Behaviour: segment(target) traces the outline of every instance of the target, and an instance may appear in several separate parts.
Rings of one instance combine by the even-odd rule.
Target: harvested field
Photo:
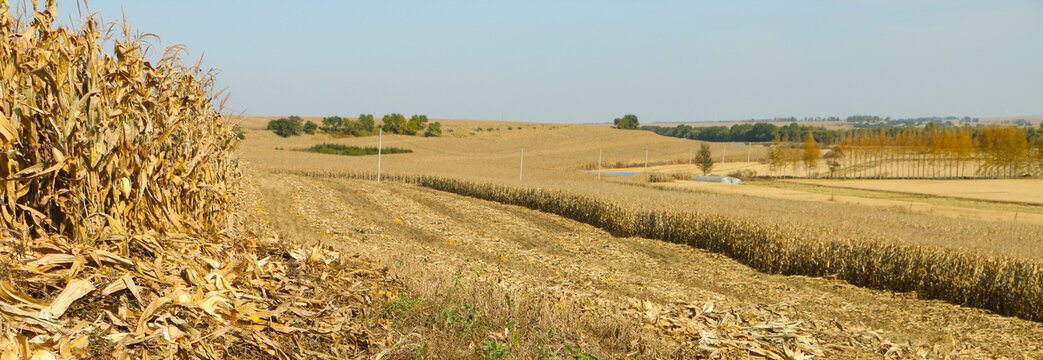
[[[952,198],[980,200],[990,202],[1033,204],[1043,206],[1043,180],[1037,179],[1006,179],[984,180],[840,180],[818,179],[797,179],[789,181],[807,184],[841,188],[861,189],[910,194],[920,194]]]
[[[451,120],[421,136],[347,137],[374,132],[369,120],[361,129],[330,117],[321,128],[293,117],[275,127],[285,139],[264,130],[269,117],[227,117],[213,71],[182,63],[180,45],[149,54],[156,36],[131,30],[128,22],[101,25],[99,15],[84,16],[82,26],[63,26],[54,0],[10,6],[0,2],[0,243],[0,359],[102,359],[684,359],[1043,358],[1043,203],[1037,182],[934,183],[858,183],[764,182],[739,192],[687,183],[692,152],[704,143],[606,126]],[[763,145],[710,144],[720,171],[755,170],[768,152]],[[996,154],[1026,154],[1019,132],[1007,129],[990,134]],[[630,177],[593,175],[590,169],[663,169]],[[991,165],[996,175],[1023,175],[1016,159]],[[850,161],[846,170],[872,170],[873,162]],[[424,116],[393,133],[414,133]],[[922,175],[937,162],[919,162]]]
[[[654,320],[643,314],[676,314],[662,317],[671,320],[690,305],[698,309],[733,309],[755,329],[757,323],[788,326],[808,344],[821,349],[825,358],[910,357],[992,357],[1043,356],[1037,344],[1043,339],[1043,327],[1037,323],[999,316],[936,301],[921,300],[912,295],[862,289],[837,280],[761,274],[730,259],[687,246],[633,237],[616,237],[588,225],[523,208],[454,195],[406,184],[262,173],[250,174],[262,183],[266,213],[274,214],[272,222],[303,241],[317,241],[352,248],[390,264],[390,271],[406,280],[406,287],[418,297],[439,296],[440,289],[455,280],[480,297],[487,294],[524,293],[579,315],[569,318],[558,312],[543,312],[546,322],[565,326],[565,336],[590,354],[612,358],[634,351],[628,344],[608,337],[590,324],[595,319],[610,319],[624,329],[623,338],[646,341],[651,345],[645,354],[667,354],[699,338],[682,326]],[[490,313],[512,314],[505,304],[488,301],[479,310]],[[414,342],[436,344],[442,341],[435,332],[413,337]],[[541,322],[520,322],[528,338]],[[460,349],[462,356],[474,349]]]
[[[918,213],[957,218],[1004,222],[1019,224],[1043,224],[1043,206],[1031,204],[1003,202],[917,193],[862,189],[844,186],[830,186],[820,185],[816,182],[806,183],[802,180],[787,179],[789,180],[762,180],[750,181],[744,186],[693,181],[675,181],[670,183],[656,184],[655,188],[683,191],[707,192],[725,195],[748,196],[761,198],[820,203],[842,203],[896,211],[906,214]],[[913,182],[930,182],[938,180],[909,180]],[[871,182],[888,180],[867,180]],[[1031,197],[1032,191],[1026,196]]]

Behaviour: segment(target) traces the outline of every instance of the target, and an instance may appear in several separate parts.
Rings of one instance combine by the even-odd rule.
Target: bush
[[[691,180],[694,174],[686,172],[682,172],[680,173],[675,173],[669,174],[676,180]]]
[[[424,133],[424,136],[431,137],[438,137],[442,135],[441,123],[437,122],[429,124],[427,128]]]
[[[378,147],[363,147],[335,144],[324,143],[315,145],[310,148],[303,150],[305,151],[328,154],[352,156],[373,155],[378,154]],[[384,147],[381,152],[383,154],[406,153],[414,152],[410,149],[399,148],[393,147]]]
[[[743,181],[748,181],[756,177],[756,171],[747,169],[742,169],[729,173],[728,176],[732,177],[737,178]]]
[[[649,173],[647,177],[648,182],[655,183],[666,182],[670,182],[674,181],[674,177],[670,175],[664,173],[658,172]]]
[[[314,135],[318,127],[317,124],[311,121],[307,121],[302,128],[302,131],[307,134]]]

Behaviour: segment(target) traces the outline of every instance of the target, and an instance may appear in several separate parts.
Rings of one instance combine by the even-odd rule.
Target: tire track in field
[[[972,357],[1015,357],[1029,350],[1042,357],[1038,344],[1043,343],[1041,324],[993,315],[977,309],[966,309],[936,301],[921,301],[909,295],[861,289],[839,281],[761,274],[725,257],[685,246],[640,238],[617,238],[590,226],[532,210],[401,184],[288,176],[281,179],[282,185],[295,188],[290,196],[308,221],[319,224],[345,244],[362,245],[378,256],[418,259],[459,272],[481,269],[511,286],[522,286],[550,293],[569,293],[599,306],[617,306],[627,297],[652,300],[662,304],[712,301],[722,307],[739,308],[753,304],[789,303],[779,310],[781,317],[805,321],[823,342],[839,349],[836,357],[879,356],[894,348],[906,350],[909,356],[922,348],[926,354],[942,355],[953,352]]]

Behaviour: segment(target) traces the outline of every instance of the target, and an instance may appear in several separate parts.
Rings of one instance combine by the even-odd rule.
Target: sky
[[[158,35],[164,45],[185,44],[193,62],[203,55],[204,65],[221,70],[217,82],[229,92],[228,111],[253,115],[352,116],[362,113],[381,115],[394,112],[442,118],[581,123],[609,122],[625,114],[637,114],[643,122],[738,120],[751,118],[837,116],[864,114],[897,117],[948,116],[981,117],[1043,115],[1043,1],[1036,0],[718,1],[541,1],[382,1],[89,0],[89,8],[111,22],[125,14],[137,30]],[[59,0],[59,9],[77,18],[75,1]]]

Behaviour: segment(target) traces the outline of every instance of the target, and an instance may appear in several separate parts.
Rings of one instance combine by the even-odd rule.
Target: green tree
[[[403,129],[402,134],[407,135],[414,135],[423,130],[428,120],[427,115],[413,115],[405,125]]]
[[[714,163],[712,156],[711,150],[707,144],[703,143],[700,147],[700,150],[697,155],[695,161],[705,176],[712,170]]]
[[[398,113],[394,113],[389,115],[384,115],[382,119],[383,124],[382,127],[383,131],[394,134],[399,134],[403,132],[405,128],[407,121],[403,115]]]
[[[640,125],[637,116],[632,114],[628,114],[621,118],[616,118],[614,121],[615,127],[621,129],[638,129]]]
[[[357,120],[357,127],[360,132],[367,133],[372,133],[375,129],[375,125],[374,118],[372,114],[360,114]]]
[[[281,118],[269,121],[266,128],[268,130],[272,130],[277,135],[283,137],[287,137],[301,134],[303,127],[303,120],[299,117],[294,115],[287,118]]]
[[[307,121],[302,127],[302,131],[305,133],[310,134],[315,134],[316,130],[317,130],[318,126],[317,124],[311,121]]]
[[[322,122],[322,126],[320,128],[322,131],[330,133],[339,132],[343,131],[344,119],[338,116],[333,116],[329,117],[324,117],[321,122]]]
[[[424,133],[424,136],[431,137],[438,137],[442,135],[442,131],[440,122],[433,122],[427,126],[427,128]]]

